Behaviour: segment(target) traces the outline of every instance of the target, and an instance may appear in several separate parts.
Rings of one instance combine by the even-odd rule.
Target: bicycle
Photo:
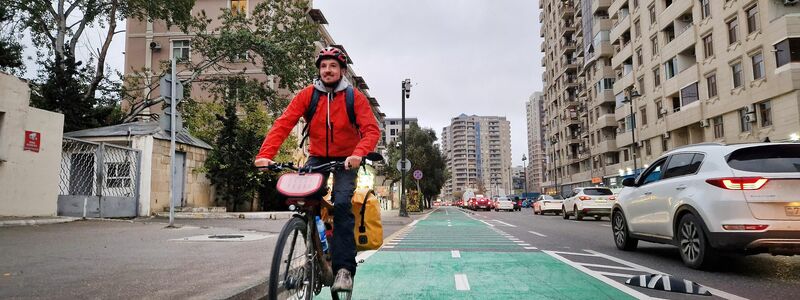
[[[279,235],[272,261],[268,283],[268,297],[273,300],[282,299],[310,299],[319,294],[324,286],[330,287],[333,283],[335,274],[332,269],[330,249],[326,254],[323,250],[320,234],[317,228],[316,218],[321,216],[321,208],[333,209],[333,205],[323,199],[328,189],[323,180],[322,172],[330,173],[336,170],[344,169],[344,162],[335,161],[312,167],[296,167],[291,163],[281,163],[259,168],[274,171],[282,171],[286,169],[296,171],[281,175],[277,185],[279,192],[286,197],[290,210],[296,212],[284,226]],[[352,291],[331,292],[331,296],[334,300],[351,298]],[[370,153],[364,158],[375,163],[384,159],[379,153]]]

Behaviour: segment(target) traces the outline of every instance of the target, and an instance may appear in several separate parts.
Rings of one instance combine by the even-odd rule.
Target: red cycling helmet
[[[333,47],[326,47],[320,51],[316,59],[315,64],[318,69],[322,59],[333,59],[337,60],[340,64],[342,68],[346,68],[347,60],[347,56],[340,49]]]

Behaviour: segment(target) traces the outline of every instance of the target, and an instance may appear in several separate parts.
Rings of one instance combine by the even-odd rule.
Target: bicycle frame
[[[307,249],[313,249],[313,253],[308,253],[310,259],[316,262],[316,265],[320,271],[318,274],[322,277],[320,279],[324,286],[330,286],[333,284],[334,276],[332,268],[332,264],[328,259],[329,254],[324,254],[318,230],[315,221],[315,217],[320,215],[321,206],[328,202],[320,198],[311,200],[307,199],[289,199],[290,203],[294,202],[301,205],[299,207],[299,213],[294,216],[303,218],[306,223],[307,229],[307,235],[311,238],[306,240],[308,241]],[[313,204],[308,204],[309,200]],[[307,202],[302,204],[299,202]]]

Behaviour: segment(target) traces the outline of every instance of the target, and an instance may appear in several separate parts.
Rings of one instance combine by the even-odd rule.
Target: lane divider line
[[[494,227],[494,225],[487,222],[483,220],[477,220],[491,227]]]
[[[637,271],[643,271],[638,269],[630,267],[613,266],[607,265],[596,264],[586,263],[579,263],[583,266],[588,267],[596,267],[601,268],[616,269],[620,270]]]
[[[360,263],[362,263],[371,256],[377,252],[377,250],[367,250],[359,253],[356,257],[356,261]]]
[[[498,220],[496,220],[496,219],[492,221],[505,225],[509,227],[516,227],[518,226],[514,225]]]
[[[532,231],[528,231],[529,233],[542,237],[546,237],[548,236],[537,232]]]
[[[519,244],[519,246],[529,246],[532,244],[526,243],[522,244]]]
[[[463,291],[469,291],[470,289],[468,279],[466,274],[455,274],[455,284],[456,290]]]
[[[636,275],[628,274],[627,274],[608,272],[599,272],[597,273],[606,276],[618,277],[625,278],[630,278]]]
[[[538,248],[536,247],[524,247],[524,249],[529,250],[538,250]]]

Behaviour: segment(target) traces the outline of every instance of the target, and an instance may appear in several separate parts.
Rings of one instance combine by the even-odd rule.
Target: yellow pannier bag
[[[383,230],[381,220],[380,204],[374,192],[369,189],[355,189],[352,199],[352,211],[355,217],[355,223],[354,232],[357,251],[374,250],[379,249],[383,242]]]

